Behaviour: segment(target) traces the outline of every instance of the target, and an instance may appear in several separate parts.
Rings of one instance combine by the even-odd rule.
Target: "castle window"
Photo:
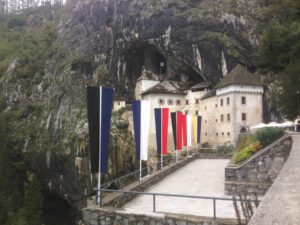
[[[227,105],[231,104],[230,103],[230,99],[231,98],[227,97]]]
[[[195,99],[195,104],[199,104],[199,99]]]
[[[120,105],[120,102],[119,102],[116,104]]]
[[[246,113],[242,113],[242,121],[246,121]]]
[[[158,102],[159,100],[159,105],[164,105],[165,104],[165,100],[163,99],[159,99]]]
[[[205,133],[205,136],[207,136],[207,133]]]
[[[221,136],[224,136],[224,132],[220,133],[223,135]]]
[[[216,107],[219,105],[215,104],[215,108]]]
[[[222,123],[224,120],[224,115],[222,113],[220,117],[221,121]]]
[[[230,132],[227,132],[227,135],[230,136]]]
[[[216,136],[218,136],[218,133],[216,133]]]
[[[198,115],[198,111],[195,111],[195,115]]]
[[[189,100],[187,98],[186,103],[186,105],[189,105]]]
[[[230,121],[230,114],[227,114],[227,121]]]
[[[207,107],[205,105],[205,110],[207,110]]]
[[[218,119],[217,119],[214,121],[218,122]]]
[[[189,111],[187,110],[185,110],[185,115],[188,115]]]
[[[241,104],[246,104],[246,97],[244,96],[242,97],[241,98]]]
[[[220,100],[220,105],[223,106],[223,99]]]
[[[176,105],[181,105],[181,100],[176,100]]]
[[[207,123],[207,120],[205,120],[205,123]]]
[[[174,100],[172,99],[168,99],[168,105],[173,105],[174,104]]]

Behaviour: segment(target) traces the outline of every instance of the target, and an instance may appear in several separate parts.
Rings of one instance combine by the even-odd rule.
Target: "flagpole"
[[[163,140],[163,136],[162,138],[163,134],[162,136],[163,132],[163,109],[161,109],[161,130],[160,128],[161,132],[161,138],[160,136],[161,140],[161,171],[163,168],[163,142],[162,144]]]
[[[101,110],[102,106],[102,88],[100,85],[99,92],[99,162],[98,181],[98,186],[97,199],[97,203],[101,208],[100,202],[101,204],[101,190],[100,192],[101,186],[101,141],[102,143],[101,136],[101,128],[102,124],[101,120],[102,114]]]
[[[140,166],[139,181],[143,180],[142,179],[142,122],[140,119]],[[140,118],[142,117],[141,112],[142,114],[142,100],[140,103],[140,110],[139,108],[140,112]]]
[[[139,180],[140,182],[142,179],[142,160],[140,158],[140,167]]]

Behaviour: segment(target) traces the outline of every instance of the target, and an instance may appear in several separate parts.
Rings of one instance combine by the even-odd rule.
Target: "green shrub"
[[[275,141],[279,138],[284,135],[284,129],[280,128],[262,128],[254,133],[254,134],[246,136],[241,136],[238,141],[237,144],[237,150],[234,155],[233,158],[235,163],[239,163],[247,159],[261,149],[267,146]]]
[[[256,137],[252,134],[243,134],[242,136],[241,134],[238,138],[236,146],[236,149],[241,149],[249,145],[258,141]]]
[[[265,147],[272,143],[281,137],[284,133],[284,129],[280,128],[264,128],[260,129],[254,133],[254,137],[258,140],[263,147]]]
[[[253,155],[254,153],[253,149],[251,147],[247,146],[242,149],[238,150],[234,155],[234,159],[235,163],[239,163],[247,159]]]
[[[231,145],[226,144],[228,145],[222,145],[217,147],[216,150],[218,153],[222,153],[226,154],[227,153],[232,154],[234,151],[234,146],[230,144]]]

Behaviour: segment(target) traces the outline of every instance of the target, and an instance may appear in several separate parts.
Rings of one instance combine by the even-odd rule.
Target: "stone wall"
[[[239,223],[234,219],[217,219],[215,220],[211,218],[196,216],[188,215],[176,215],[172,214],[156,215],[140,215],[130,214],[123,212],[117,211],[112,208],[106,208],[90,209],[83,209],[83,221],[85,225],[236,225]]]
[[[225,193],[230,195],[245,192],[250,194],[255,193],[259,195],[264,195],[272,184],[280,172],[290,153],[291,148],[292,144],[292,139],[290,135],[286,135],[260,151],[244,162],[242,164],[234,166],[231,165],[225,168]]]

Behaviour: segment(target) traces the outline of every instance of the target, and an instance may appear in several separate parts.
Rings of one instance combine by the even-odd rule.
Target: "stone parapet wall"
[[[225,168],[225,193],[232,195],[241,193],[245,192],[251,194],[264,195],[272,184],[280,172],[290,153],[292,145],[292,139],[290,135],[286,135],[260,151],[241,164],[236,166],[229,166]]]
[[[130,214],[123,212],[118,211],[112,208],[101,208],[95,209],[87,208],[83,210],[83,221],[85,225],[146,225],[236,225],[238,224],[237,220],[233,219],[215,219],[204,217],[188,215],[161,214],[159,215],[140,215]]]

